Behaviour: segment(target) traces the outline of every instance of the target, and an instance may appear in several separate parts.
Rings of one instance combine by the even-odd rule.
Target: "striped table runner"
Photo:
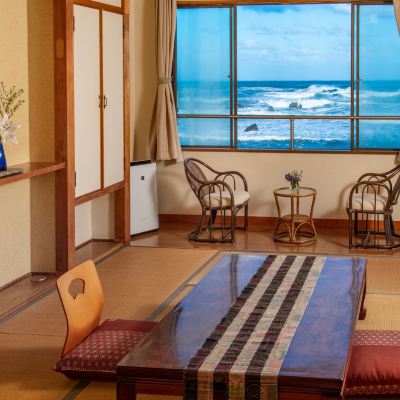
[[[315,287],[326,258],[320,257],[272,255],[267,257],[229,311],[185,369],[184,377],[185,385],[184,400],[211,400],[215,397],[230,400],[278,400],[277,378],[289,346]]]

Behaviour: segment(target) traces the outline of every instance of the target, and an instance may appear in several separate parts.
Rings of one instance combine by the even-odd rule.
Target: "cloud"
[[[332,7],[332,5],[288,5],[275,8],[273,14],[266,11],[272,6],[243,6],[238,8],[238,57],[242,73],[247,77],[255,76],[265,78],[273,79],[300,76],[323,76],[327,79],[345,79],[350,74],[351,34],[350,8],[347,4],[342,7]],[[257,13],[257,9],[264,11]]]
[[[264,47],[254,39],[250,38],[248,38],[239,42],[238,45],[241,49],[248,50],[263,49]]]
[[[338,13],[351,14],[351,5],[349,4],[331,4],[330,6],[331,10]]]

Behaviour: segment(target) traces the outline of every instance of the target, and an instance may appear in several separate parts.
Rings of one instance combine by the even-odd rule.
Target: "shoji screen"
[[[100,15],[98,10],[91,8],[79,6],[74,6],[75,27],[74,38],[74,74],[75,128],[75,160],[76,182],[76,197],[101,189],[101,158],[100,109],[99,105],[100,85]]]

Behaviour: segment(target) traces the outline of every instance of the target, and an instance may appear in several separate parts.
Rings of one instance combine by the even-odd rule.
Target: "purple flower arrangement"
[[[285,175],[285,179],[290,183],[290,187],[293,191],[293,189],[298,189],[299,185],[299,183],[301,180],[303,171],[301,171],[293,170]]]

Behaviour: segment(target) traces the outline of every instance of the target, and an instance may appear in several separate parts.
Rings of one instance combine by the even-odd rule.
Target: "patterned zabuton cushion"
[[[118,362],[157,324],[149,321],[106,320],[93,332],[83,341],[60,360],[54,367],[55,371],[60,372],[70,377],[104,379],[115,379],[116,375],[116,367]]]
[[[400,394],[400,331],[377,331],[361,330],[355,332],[355,336],[352,351],[345,391],[345,395],[363,395]]]

